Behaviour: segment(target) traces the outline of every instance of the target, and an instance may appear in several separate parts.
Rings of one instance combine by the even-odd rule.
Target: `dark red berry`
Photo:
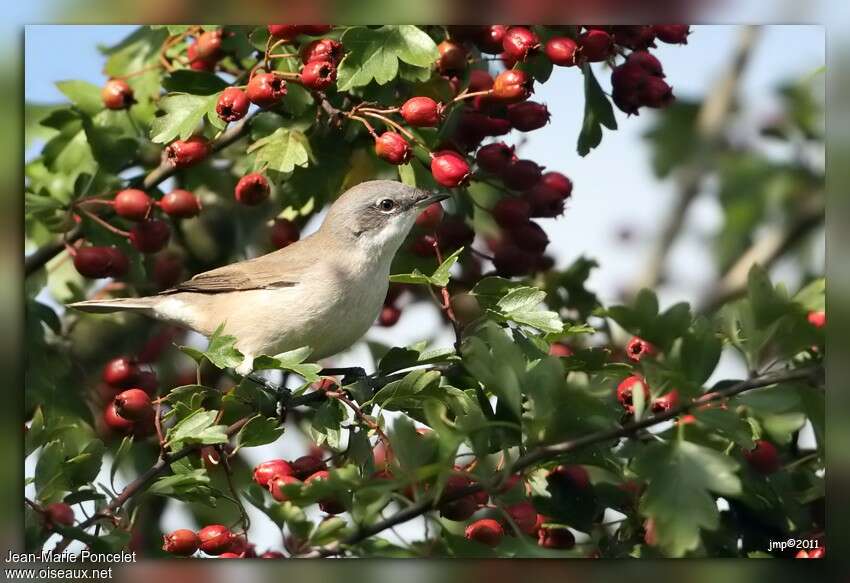
[[[198,58],[205,59],[214,59],[220,56],[222,41],[222,31],[218,29],[211,31],[207,31],[198,36],[195,46],[195,53]]]
[[[655,34],[659,40],[669,44],[687,44],[687,38],[690,33],[690,25],[683,25],[673,24],[671,25],[655,25],[653,28]]]
[[[629,342],[626,349],[626,354],[629,359],[638,362],[643,358],[652,356],[657,353],[656,347],[642,338],[635,336]]]
[[[153,201],[144,191],[136,189],[126,189],[117,193],[114,202],[114,207],[116,214],[128,220],[139,221],[145,220],[148,216],[153,205]]]
[[[153,414],[153,407],[150,399],[148,395],[143,389],[133,388],[120,392],[114,399],[115,412],[122,417],[131,421],[136,421],[147,417]]]
[[[658,77],[650,76],[645,79],[638,95],[642,104],[652,108],[660,108],[665,107],[671,103],[674,98],[672,88],[662,79]]]
[[[570,197],[572,193],[573,185],[570,179],[563,174],[555,171],[543,173],[540,182],[541,184],[554,190],[560,194],[565,199]]]
[[[616,392],[617,399],[619,402],[628,413],[633,413],[634,409],[633,392],[637,386],[642,387],[644,398],[644,403],[648,403],[650,396],[650,391],[645,379],[637,375],[632,375],[623,380],[618,386]]]
[[[129,240],[134,247],[141,252],[148,254],[155,253],[163,249],[167,244],[170,238],[170,228],[166,222],[158,219],[152,219],[134,225],[131,230]]]
[[[533,131],[543,127],[549,122],[550,116],[547,107],[543,104],[527,101],[509,106],[507,114],[510,122],[513,128],[524,132]]]
[[[531,216],[537,218],[551,218],[560,217],[564,212],[564,197],[557,191],[553,188],[550,188],[541,182],[540,181],[524,194],[525,198],[531,206]]]
[[[303,26],[295,25],[273,24],[275,25],[267,25],[267,29],[270,35],[276,38],[284,40],[290,40],[302,33]]]
[[[534,222],[526,220],[518,224],[513,225],[509,227],[509,236],[512,242],[520,249],[536,255],[542,255],[549,243],[549,240],[541,226]]]
[[[435,248],[434,250],[435,237],[429,234],[427,234],[416,238],[410,245],[410,251],[414,254],[421,257],[431,257],[435,256]]]
[[[812,311],[807,316],[807,321],[813,326],[817,328],[823,328],[826,324],[826,316],[825,311]]]
[[[264,175],[257,173],[251,173],[242,177],[238,182],[235,188],[235,199],[240,203],[247,206],[255,206],[265,201],[270,195],[270,185]]]
[[[565,527],[540,527],[537,533],[538,540],[537,541],[538,546],[551,549],[572,549],[575,545],[575,538],[571,531]]]
[[[259,485],[265,488],[271,479],[277,476],[281,476],[292,475],[293,469],[288,461],[281,459],[273,459],[261,463],[256,466],[253,471],[253,480]]]
[[[338,63],[341,59],[343,55],[343,45],[338,41],[331,39],[317,39],[303,46],[299,53],[304,64],[314,61],[328,61],[334,63]]]
[[[314,24],[310,25],[300,25],[299,27],[302,33],[309,36],[318,36],[326,34],[333,29],[333,25],[319,25]]]
[[[437,240],[441,249],[446,250],[453,251],[461,247],[467,247],[472,244],[475,236],[475,232],[463,219],[455,217],[448,217],[441,222],[436,232]]]
[[[146,392],[150,397],[156,394],[158,386],[158,381],[155,373],[151,371],[140,371],[138,377],[136,384],[136,386]]]
[[[101,91],[101,95],[102,101],[105,107],[112,110],[128,109],[135,102],[133,89],[124,80],[118,79],[110,79],[104,86]]]
[[[491,547],[495,547],[499,545],[504,534],[504,530],[501,524],[495,520],[486,518],[473,521],[465,530],[465,538]]]
[[[504,103],[514,103],[522,101],[528,98],[532,92],[533,80],[525,71],[510,69],[500,73],[496,78],[494,82],[492,97]]]
[[[223,121],[228,122],[236,121],[244,117],[250,107],[250,102],[246,94],[241,89],[234,87],[227,87],[220,95],[216,105],[216,111],[218,115]]]
[[[168,145],[165,150],[166,160],[173,166],[179,168],[187,167],[198,163],[208,156],[209,152],[209,144],[207,140],[200,136],[194,136],[186,140],[177,140]]]
[[[545,54],[552,63],[559,66],[575,66],[577,63],[577,56],[578,46],[576,42],[568,37],[552,37],[545,45]]]
[[[445,40],[438,45],[439,57],[437,63],[437,67],[440,73],[444,75],[456,75],[465,69],[467,64],[466,56],[466,50],[459,43],[449,40]]]
[[[634,50],[643,50],[655,46],[654,42],[656,34],[653,27],[649,25],[620,25],[611,27],[611,32],[614,38],[614,42],[618,45],[630,48]]]
[[[159,289],[167,289],[172,287],[182,281],[184,273],[184,264],[182,256],[173,252],[168,251],[158,254],[155,258],[152,273],[152,278]]]
[[[527,252],[512,244],[501,245],[494,255],[493,262],[498,274],[504,277],[515,277],[527,275],[535,270],[536,259],[535,255]]]
[[[159,203],[160,208],[168,215],[177,218],[188,218],[193,217],[200,213],[201,209],[201,204],[199,198],[189,191],[181,189],[174,189],[163,196]]]
[[[246,91],[247,96],[250,101],[261,108],[269,108],[277,104],[287,93],[287,88],[286,81],[272,73],[256,74],[249,80]]]
[[[193,70],[211,72],[215,70],[218,59],[214,58],[207,59],[198,57],[196,44],[192,44],[187,47],[187,56],[190,68]]]
[[[276,249],[281,249],[299,240],[300,236],[300,232],[297,225],[288,219],[281,218],[275,220],[270,230],[270,236],[272,244]]]
[[[209,555],[219,555],[228,551],[232,543],[233,538],[233,534],[226,526],[218,524],[214,524],[203,527],[198,533],[199,545],[200,550]]]
[[[121,277],[127,273],[129,266],[128,258],[119,249],[112,247],[93,247],[82,247],[76,250],[73,263],[76,270],[85,277],[94,279],[106,277]]]
[[[293,471],[293,475],[302,480],[319,471],[327,469],[327,465],[319,456],[313,455],[306,455],[298,458],[291,463]]]
[[[469,84],[468,88],[470,92],[476,92],[489,90],[493,87],[494,81],[493,77],[488,71],[481,69],[472,69],[469,73]]]
[[[407,140],[399,133],[392,131],[386,131],[375,139],[375,152],[378,157],[392,164],[399,165],[407,163],[410,159],[413,152]]]
[[[470,176],[470,168],[465,158],[456,152],[449,150],[445,150],[434,153],[431,160],[431,172],[436,182],[441,185],[450,188],[460,186],[466,183]]]
[[[519,26],[515,26],[508,29],[503,38],[502,44],[505,54],[511,59],[515,61],[523,61],[534,51],[540,46],[539,40],[536,34],[528,28]]]
[[[416,127],[436,127],[441,123],[442,105],[430,97],[418,96],[409,99],[402,105],[400,112],[405,121],[410,125]]]
[[[415,222],[416,226],[425,231],[434,231],[443,219],[444,212],[442,206],[439,202],[435,202],[426,207],[417,217]]]
[[[105,407],[103,415],[103,420],[107,428],[110,430],[120,434],[128,434],[133,432],[135,425],[133,422],[117,414],[114,402],[110,401]]]
[[[503,50],[503,41],[508,29],[503,25],[491,25],[485,27],[477,37],[476,44],[482,52],[489,54],[500,54]]]
[[[401,314],[401,310],[394,306],[383,306],[379,315],[378,322],[380,326],[387,327],[392,327],[399,321]]]
[[[587,471],[582,465],[561,465],[551,470],[546,477],[547,481],[554,486],[562,488],[569,488],[577,490],[587,490],[590,486],[590,479]]]
[[[199,538],[193,531],[186,529],[179,529],[163,536],[163,548],[162,549],[167,552],[179,556],[189,556],[195,553],[199,549],[201,542]]]
[[[301,68],[300,79],[301,83],[306,87],[314,90],[323,91],[329,88],[335,83],[337,74],[336,66],[333,62],[325,60],[321,61],[315,60],[307,63]]]
[[[661,62],[653,55],[647,51],[643,50],[638,51],[633,51],[627,58],[626,63],[636,65],[645,71],[649,75],[663,78],[665,76]]]
[[[112,386],[118,388],[122,388],[129,387],[137,383],[139,376],[140,370],[135,360],[126,356],[121,356],[113,359],[106,363],[103,369],[102,376],[103,381]]]
[[[283,553],[276,551],[266,551],[258,557],[264,559],[281,559],[285,558],[285,554],[284,556]]]
[[[478,504],[473,496],[465,496],[456,500],[442,503],[438,508],[441,516],[449,520],[458,521],[464,521],[470,518],[478,509]]]
[[[56,502],[45,505],[44,509],[44,515],[47,528],[52,529],[54,525],[71,526],[74,522],[75,517],[73,510],[68,504],[60,502]]]
[[[581,35],[578,42],[582,58],[588,61],[593,62],[605,61],[614,54],[614,47],[613,40],[610,34],[601,30],[589,30]]]
[[[550,347],[548,353],[549,355],[559,357],[568,357],[573,355],[574,353],[571,347],[561,342],[554,342]]]
[[[537,512],[532,503],[527,501],[525,501],[509,506],[505,509],[511,517],[518,528],[523,532],[527,534],[534,534],[537,527]]]
[[[520,225],[528,221],[530,214],[530,205],[526,200],[516,197],[506,197],[499,200],[494,206],[491,211],[494,220],[503,228],[508,228]]]
[[[655,399],[652,403],[651,408],[652,412],[657,414],[666,412],[678,405],[679,401],[678,391],[675,388],[664,395]]]
[[[743,455],[750,466],[757,472],[764,475],[768,475],[776,472],[780,469],[781,465],[777,449],[771,442],[764,440],[759,440],[755,442],[755,447],[750,450],[744,450]]]
[[[278,475],[271,478],[268,482],[267,486],[273,498],[278,501],[281,502],[289,500],[289,496],[282,490],[285,486],[294,485],[301,485],[302,481],[292,475]]]
[[[615,105],[622,111],[630,115],[639,115],[639,109],[642,104],[640,99],[636,91],[630,91],[619,89],[615,86],[612,95],[612,99]]]
[[[542,168],[533,161],[520,159],[512,162],[502,172],[501,177],[505,185],[509,188],[515,190],[528,190],[537,184],[541,178],[542,174]]]
[[[495,174],[499,174],[515,159],[514,148],[507,145],[503,142],[497,142],[480,147],[476,155],[476,161],[479,167],[487,172]]]

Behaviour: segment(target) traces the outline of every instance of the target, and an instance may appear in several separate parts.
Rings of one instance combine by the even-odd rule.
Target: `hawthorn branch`
[[[574,439],[548,445],[538,446],[515,460],[506,471],[487,482],[478,482],[444,495],[440,498],[425,498],[374,524],[363,526],[341,541],[314,549],[300,557],[314,558],[339,554],[343,548],[355,545],[374,535],[412,519],[436,508],[438,504],[459,499],[484,489],[497,489],[507,477],[528,468],[557,458],[565,454],[601,443],[632,436],[639,431],[654,426],[712,402],[723,400],[751,390],[789,382],[804,381],[816,386],[822,386],[824,379],[824,368],[819,365],[767,374],[743,381],[709,394],[700,400],[682,404],[667,411],[619,427],[593,433]]]
[[[28,277],[39,270],[66,248],[65,243],[72,244],[82,238],[83,234],[81,227],[78,225],[68,232],[64,238],[44,245],[29,255],[25,257],[25,277]],[[147,174],[130,181],[128,186],[141,188],[147,190],[152,188],[174,175],[179,169],[163,161],[159,166]],[[252,114],[226,130],[216,141],[211,144],[211,153],[215,153],[229,146],[246,135],[250,125],[250,120],[257,114]]]

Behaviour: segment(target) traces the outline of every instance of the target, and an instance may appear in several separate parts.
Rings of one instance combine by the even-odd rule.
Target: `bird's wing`
[[[161,292],[161,294],[171,294],[181,292],[192,292],[212,294],[240,291],[297,286],[304,271],[311,263],[302,251],[304,251],[298,242],[289,247],[252,259],[228,265],[198,274],[173,288]]]

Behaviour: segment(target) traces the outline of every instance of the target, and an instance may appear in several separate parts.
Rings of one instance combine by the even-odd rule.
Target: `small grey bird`
[[[223,323],[225,332],[236,337],[236,346],[246,357],[235,370],[243,376],[252,370],[253,359],[260,355],[273,355],[305,346],[312,348],[311,358],[320,359],[337,353],[349,347],[366,333],[379,314],[387,292],[391,261],[423,208],[449,197],[444,194],[431,194],[395,181],[377,180],[362,183],[343,193],[332,205],[317,232],[287,247],[265,255],[198,274],[187,281],[153,296],[76,302],[68,305],[81,311],[97,313],[132,311],[184,326],[209,337]]]

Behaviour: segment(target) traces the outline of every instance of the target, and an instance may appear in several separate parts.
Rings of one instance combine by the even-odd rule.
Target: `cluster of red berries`
[[[187,529],[178,529],[163,536],[163,550],[174,555],[184,557],[192,556],[199,550],[205,554],[223,559],[255,558],[276,559],[285,557],[282,553],[275,551],[267,551],[261,555],[257,555],[253,544],[249,543],[245,536],[234,533],[224,525],[218,524],[212,524],[204,527],[197,532]]]
[[[105,428],[109,431],[122,435],[148,436],[154,432],[154,408],[151,398],[156,395],[158,384],[156,376],[153,372],[142,369],[137,360],[126,356],[119,356],[107,362],[102,371],[102,383],[99,389],[100,398],[105,402],[102,418]]]
[[[253,479],[260,486],[268,489],[274,499],[281,502],[290,499],[284,488],[288,486],[296,486],[309,485],[319,480],[326,480],[330,476],[325,462],[317,455],[309,454],[300,457],[291,462],[281,459],[274,459],[261,463],[254,468]],[[322,511],[328,514],[337,514],[346,511],[342,501],[336,498],[330,498],[319,501],[319,506]]]
[[[641,390],[643,395],[643,402],[649,405],[649,409],[656,414],[663,413],[676,407],[679,403],[679,397],[677,389],[672,389],[663,395],[651,400],[650,390],[646,379],[639,375],[631,375],[619,383],[616,389],[616,398],[628,415],[633,415],[635,411],[634,400],[634,390]]]
[[[62,502],[54,502],[46,505],[40,509],[44,527],[46,530],[51,531],[57,526],[69,526],[73,525],[75,518],[74,512],[69,504]]]

